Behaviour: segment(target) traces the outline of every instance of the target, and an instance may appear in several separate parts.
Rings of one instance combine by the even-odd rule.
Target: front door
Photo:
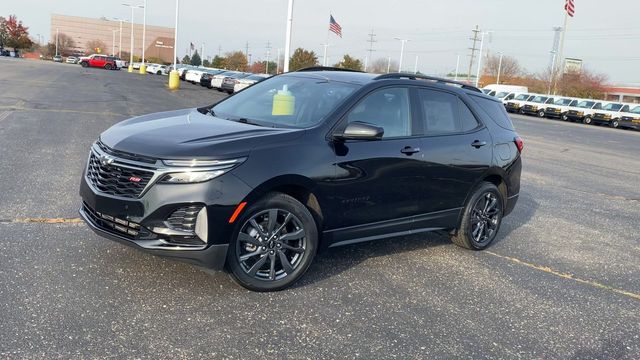
[[[369,123],[384,128],[384,134],[381,140],[337,142],[333,144],[336,158],[335,167],[335,177],[331,182],[333,202],[336,206],[332,210],[334,214],[332,224],[327,224],[330,232],[335,232],[334,242],[357,238],[375,237],[390,233],[395,233],[410,230],[412,221],[411,216],[417,214],[416,201],[414,192],[421,179],[418,172],[422,164],[420,150],[420,139],[414,135],[414,128],[409,87],[387,87],[370,92],[351,110],[343,121],[347,123],[356,121]]]

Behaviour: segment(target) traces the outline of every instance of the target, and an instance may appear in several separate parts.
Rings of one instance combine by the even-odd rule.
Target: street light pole
[[[174,48],[173,57],[173,68],[169,75],[169,88],[172,90],[178,90],[180,82],[179,75],[177,69],[177,55],[178,33],[178,27],[179,5],[179,0],[176,0],[175,22],[174,37],[174,41],[173,50]]]
[[[398,72],[402,72],[402,68],[404,52],[404,49],[406,42],[411,41],[408,39],[404,39],[396,37],[393,39],[401,41],[401,48],[400,57],[399,61]]]
[[[418,55],[416,55],[415,63],[414,68],[414,74],[417,74],[418,59],[419,59]]]
[[[58,46],[59,32],[59,28],[56,28],[56,52],[55,54],[57,57],[58,53]]]
[[[289,72],[289,68],[291,40],[293,14],[293,10],[294,0],[288,0],[287,22],[286,29],[285,48],[284,53],[285,51],[284,67],[283,72]]]
[[[483,50],[484,36],[487,34],[491,33],[491,31],[486,31],[488,32],[482,32],[481,37],[480,49],[479,50],[478,64],[476,76],[475,86],[478,87],[480,78],[481,68],[482,62]]]
[[[499,64],[497,78],[496,82],[499,86],[500,82],[501,68],[502,67],[503,53],[500,53]]]
[[[139,71],[140,74],[146,75],[145,53],[146,41],[146,18],[147,0],[144,0],[144,2],[142,6],[143,8],[143,27],[142,48],[142,59]]]
[[[112,29],[112,55],[115,56],[115,33],[119,30],[115,29]]]
[[[125,6],[130,7],[131,11],[131,19],[130,26],[131,24],[130,45],[130,60],[128,70],[128,72],[132,73],[133,71],[133,67],[132,63],[133,63],[134,41],[134,9],[136,8],[140,8],[143,6],[137,5],[127,4],[123,3],[122,5]]]
[[[457,58],[456,67],[454,81],[456,81],[458,80],[459,66],[460,60],[460,56],[458,53]]]
[[[119,22],[119,44],[118,49],[119,49],[118,53],[118,57],[121,58],[122,56],[121,52],[122,48],[122,23],[127,21],[122,19],[116,18],[111,18],[114,20]],[[115,57],[115,54],[114,55]]]

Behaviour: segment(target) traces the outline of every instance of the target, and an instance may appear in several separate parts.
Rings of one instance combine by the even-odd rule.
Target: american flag
[[[574,0],[566,0],[564,8],[569,16],[572,17],[574,16],[575,10]]]
[[[329,30],[333,32],[340,37],[342,37],[342,28],[335,20],[331,14],[330,17],[330,23]]]

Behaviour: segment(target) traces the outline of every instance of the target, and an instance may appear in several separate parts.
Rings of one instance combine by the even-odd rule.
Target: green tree
[[[200,66],[202,63],[201,58],[197,51],[197,49],[192,56],[191,59],[190,64],[196,66]]]
[[[22,21],[19,21],[15,15],[10,15],[8,19],[0,16],[0,42],[4,47],[8,47],[16,49],[23,49],[32,47],[32,42],[29,37],[28,27],[23,26]]]
[[[223,68],[224,64],[224,58],[220,56],[216,55],[213,59],[211,63],[211,66],[215,68]]]
[[[227,53],[223,61],[223,67],[230,70],[243,71],[247,71],[247,59],[244,53],[240,51],[234,51],[236,52]]]
[[[185,55],[180,63],[185,64],[189,64],[191,63],[191,59],[190,59],[189,55]]]
[[[205,67],[209,67],[210,65],[210,64],[209,60],[205,59],[202,61],[202,65]]]
[[[294,52],[290,59],[289,70],[294,71],[308,67],[316,66],[318,63],[318,59],[316,54],[312,51],[308,51],[302,48],[297,48]]]
[[[353,70],[362,71],[363,69],[363,65],[361,61],[347,54],[345,54],[342,60],[334,65],[334,67]]]

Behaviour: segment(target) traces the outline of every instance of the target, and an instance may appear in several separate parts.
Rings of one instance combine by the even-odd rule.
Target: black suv
[[[518,136],[501,102],[468,85],[442,79],[404,74],[379,75],[326,68],[313,68],[272,77],[208,107],[144,115],[121,122],[104,132],[92,146],[79,191],[82,198],[81,216],[97,234],[154,254],[176,258],[219,270],[226,265],[240,285],[258,291],[280,290],[290,285],[304,274],[318,251],[330,247],[429,231],[443,230],[449,232],[454,243],[467,249],[485,249],[495,238],[503,217],[514,209],[520,188],[522,140]]]

